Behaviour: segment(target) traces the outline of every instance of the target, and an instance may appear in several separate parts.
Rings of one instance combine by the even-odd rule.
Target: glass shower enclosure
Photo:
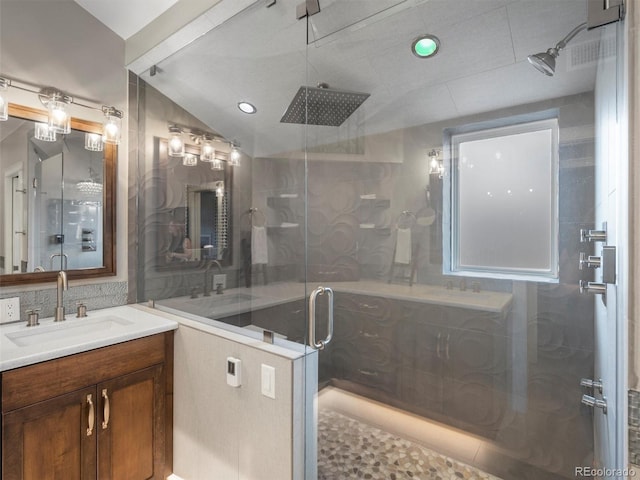
[[[470,478],[557,480],[576,476],[576,468],[624,466],[623,316],[626,303],[626,106],[624,22],[578,32],[557,56],[554,75],[542,75],[526,57],[548,49],[588,18],[584,1],[320,1],[317,14],[286,0],[253,3],[156,65],[154,73],[142,72],[146,152],[139,241],[146,246],[139,260],[138,298],[196,315],[232,331],[271,336],[317,362],[317,384],[309,386],[305,478],[430,478],[431,473]],[[188,191],[222,181],[226,197],[213,200],[226,208],[228,249],[212,264],[205,255],[203,238],[196,247],[183,244],[190,230]],[[171,134],[168,125],[181,126],[185,143],[196,151],[207,133],[215,140],[226,174],[216,177],[209,162],[155,155]],[[435,54],[425,59],[412,50],[422,37],[436,42]],[[165,255],[198,249],[179,264],[163,264]],[[222,287],[223,296],[188,298]],[[160,239],[177,231],[181,247]],[[242,152],[239,166],[229,165],[235,148]],[[238,109],[240,101],[255,105],[255,114]],[[238,316],[232,307],[240,303],[246,309]]]

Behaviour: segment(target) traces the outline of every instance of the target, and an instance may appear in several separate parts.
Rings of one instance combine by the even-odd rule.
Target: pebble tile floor
[[[318,431],[318,480],[348,480],[352,479],[393,480],[501,480],[496,477],[437,453],[415,443],[328,409],[320,409],[319,414]]]

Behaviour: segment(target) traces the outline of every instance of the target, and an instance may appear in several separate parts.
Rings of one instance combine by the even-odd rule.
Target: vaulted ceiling
[[[576,26],[586,20],[586,1],[577,0],[320,0],[321,12],[307,20],[296,20],[295,9],[300,0],[279,0],[269,9],[261,0],[174,53],[167,50],[167,57],[158,63],[157,75],[141,74],[146,81],[224,136],[239,140],[248,155],[264,156],[299,148],[306,137],[302,126],[280,123],[280,118],[301,85],[314,86],[322,81],[335,88],[370,93],[370,97],[342,127],[312,127],[314,143],[333,142],[354,135],[367,135],[593,90],[595,83],[595,54],[602,31],[582,32],[560,55],[555,77],[547,77],[533,69],[527,62],[527,55],[551,48]],[[431,59],[417,59],[410,51],[412,40],[425,32],[435,35],[442,41],[439,53]],[[253,116],[238,111],[237,101],[251,101],[259,110]]]

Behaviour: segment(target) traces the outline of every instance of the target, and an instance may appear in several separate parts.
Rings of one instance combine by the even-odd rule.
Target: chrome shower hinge
[[[588,29],[596,28],[607,24],[616,22],[624,19],[625,13],[625,6],[623,0],[588,0],[587,7],[587,25]]]

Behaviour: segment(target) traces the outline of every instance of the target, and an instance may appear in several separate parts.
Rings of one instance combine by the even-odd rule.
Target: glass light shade
[[[198,159],[196,155],[192,154],[185,154],[183,158],[183,165],[186,166],[196,166],[198,162]]]
[[[9,81],[2,78],[0,78],[0,121],[4,121],[8,120],[8,101],[5,94],[7,90],[9,85]]]
[[[215,148],[210,140],[205,140],[201,147],[201,151],[200,160],[204,162],[213,162],[215,158]]]
[[[56,99],[52,99],[47,102],[48,116],[48,122],[49,128],[53,130],[57,133],[66,134],[70,133],[71,129],[71,117],[67,110],[68,103]]]
[[[85,144],[84,148],[89,151],[93,151],[98,152],[103,151],[103,140],[101,135],[94,133],[85,133]]]
[[[223,170],[223,165],[221,160],[217,159],[213,158],[215,159],[211,162],[211,169],[214,170]]]
[[[181,138],[180,133],[173,133],[168,143],[168,155],[175,157],[185,157],[185,148],[184,143]]]
[[[93,196],[96,195],[101,195],[103,190],[103,185],[91,179],[89,179],[78,182],[76,186],[79,191],[84,194]]]
[[[47,123],[36,123],[35,126],[34,137],[38,140],[49,142],[55,142],[57,137],[56,131],[50,128]]]
[[[106,113],[103,122],[103,142],[118,145],[121,139],[122,124],[122,120],[121,116],[113,115]]]
[[[240,165],[240,157],[241,155],[239,149],[235,146],[233,146],[230,153],[229,158],[229,163],[230,165],[235,167]]]

